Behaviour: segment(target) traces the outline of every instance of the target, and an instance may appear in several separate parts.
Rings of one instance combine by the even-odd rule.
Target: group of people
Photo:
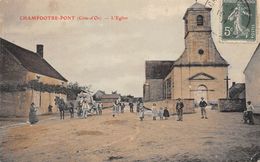
[[[89,103],[85,100],[83,99],[82,101],[78,102],[78,105],[76,111],[77,109],[77,113],[78,117],[84,118],[86,119],[88,115],[88,114],[95,113],[97,115],[102,115],[103,105],[102,103],[97,103],[95,102]],[[74,114],[74,108],[72,107],[70,112]]]
[[[152,107],[152,112],[153,120],[156,120],[157,116],[158,118],[159,116],[160,120],[165,119],[167,120],[170,116],[170,114],[166,106],[165,108],[160,107],[159,111],[157,110],[155,102]],[[175,108],[176,106],[177,121],[183,121],[183,113],[184,103],[180,100],[182,99],[178,98],[176,104]],[[206,111],[207,103],[204,99],[205,98],[201,97],[201,101],[199,102],[199,106],[201,110],[201,118],[204,119],[208,119]]]
[[[79,118],[87,118],[88,114],[93,112],[97,115],[102,115],[102,111],[103,107],[102,103],[89,103],[85,100],[83,99],[82,101],[78,102],[78,104],[76,108],[76,112]],[[168,107],[162,107],[158,110],[155,103],[152,106],[152,120],[156,120],[158,116],[160,120],[164,120],[163,119],[167,120],[170,116],[170,114],[167,108]],[[246,109],[243,114],[244,123],[253,124],[254,124],[253,112],[254,108],[250,100],[247,103]],[[122,101],[121,103],[120,100],[116,100],[113,104],[112,112],[112,116],[114,117],[120,113],[124,113],[125,105]],[[178,98],[176,103],[176,107],[177,121],[183,121],[183,110],[185,105],[184,104],[180,98]],[[36,115],[37,109],[34,103],[32,103],[30,107],[29,116],[29,122],[30,124],[34,124],[38,122],[39,121]],[[141,121],[145,120],[144,119],[145,109],[143,102],[139,101],[138,100],[136,107],[136,111]],[[201,102],[200,100],[199,105],[201,112],[201,118],[204,119],[208,119],[206,109],[206,108],[208,104],[207,103],[202,96],[201,98]],[[70,103],[67,103],[67,107],[70,113],[70,117],[73,118],[74,116],[75,110],[74,105],[72,102],[68,102]],[[62,119],[64,119],[64,108],[59,108],[63,106],[59,106],[61,105],[65,105],[58,102],[58,107],[60,111],[61,120]],[[129,104],[130,112],[133,113],[134,111],[134,105],[131,101]],[[50,106],[47,108],[50,109]]]
[[[160,120],[164,120],[163,119],[167,120],[170,116],[170,114],[167,108],[167,107],[163,108],[161,107],[158,112],[157,110],[155,102],[152,107],[152,112],[153,120],[157,120],[156,119],[158,116]]]
[[[60,119],[63,120],[64,120],[64,116],[66,108],[68,110],[70,114],[70,118],[74,118],[75,111],[76,109],[76,113],[79,118],[84,118],[86,119],[88,115],[94,113],[97,115],[102,115],[103,105],[102,103],[97,103],[95,102],[89,103],[84,99],[78,102],[78,105],[75,107],[73,102],[71,102],[65,103],[63,99],[57,98],[55,98],[55,103],[57,106],[59,110],[60,114]],[[36,114],[37,110],[35,103],[31,103],[29,111],[29,122],[31,125],[36,123],[39,121]],[[48,107],[48,112],[52,112],[52,107],[50,104]]]
[[[125,105],[125,104],[118,99],[119,100],[117,100],[113,103],[112,112],[112,116],[114,117],[119,114],[122,113],[124,113]]]

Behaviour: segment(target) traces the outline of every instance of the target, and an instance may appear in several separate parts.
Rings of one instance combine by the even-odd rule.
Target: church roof
[[[163,79],[169,74],[172,69],[174,62],[175,61],[146,61],[145,66],[145,71],[146,79]]]
[[[188,11],[192,11],[203,10],[209,10],[210,12],[211,8],[207,7],[205,7],[207,6],[197,2],[195,3],[190,7],[187,9],[184,15],[184,16],[183,18],[184,20],[187,15]]]
[[[24,68],[31,72],[47,76],[61,80],[66,81],[67,81],[64,77],[51,66],[46,60],[36,53],[29,50],[23,48],[8,41],[4,39],[0,38],[0,47],[1,51],[0,52],[5,52],[5,53],[13,55],[21,64]]]
[[[197,2],[193,4],[189,9],[202,9],[209,8],[204,5],[200,3]]]
[[[189,53],[185,50],[181,56],[174,62],[174,66],[229,66],[228,62],[222,57],[216,47],[214,42],[211,37],[210,43],[213,47],[211,48],[214,49],[210,52],[209,53],[211,60],[207,59],[207,61],[203,62],[191,62],[189,59]]]

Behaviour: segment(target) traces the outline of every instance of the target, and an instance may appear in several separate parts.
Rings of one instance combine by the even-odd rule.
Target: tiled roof
[[[185,19],[185,18],[187,15],[188,11],[195,11],[206,10],[210,11],[212,9],[208,7],[207,6],[197,2],[192,5],[192,6],[187,9],[184,15],[183,19]]]
[[[163,79],[169,74],[172,69],[174,62],[175,61],[146,61],[145,66],[145,71],[146,79]]]
[[[120,98],[120,95],[118,94],[104,94],[106,95],[102,95],[101,98],[104,99],[116,99]]]
[[[204,5],[200,3],[197,2],[193,4],[190,8],[194,9],[207,8],[209,8]]]
[[[6,54],[10,54],[14,56],[21,64],[24,68],[31,72],[43,75],[57,79],[65,81],[68,81],[58,72],[43,58],[36,53],[29,50],[23,48],[8,41],[4,39],[0,38],[0,46],[1,50],[0,52],[5,52]]]
[[[233,86],[229,88],[229,97],[232,99],[236,99],[240,98],[241,99],[245,98],[245,83],[237,83],[233,85]]]

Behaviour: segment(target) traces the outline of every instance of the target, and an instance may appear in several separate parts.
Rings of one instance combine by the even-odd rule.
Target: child
[[[139,115],[140,121],[143,121],[144,117],[144,108],[142,106],[140,109]]]
[[[158,114],[160,118],[160,120],[163,120],[163,115],[164,111],[162,107],[161,107]]]
[[[156,120],[157,114],[156,105],[157,104],[153,103],[152,108],[153,120]]]
[[[169,112],[166,106],[163,113],[163,115],[165,118],[166,121],[168,119],[170,115],[169,116]]]
[[[115,117],[115,115],[117,112],[117,106],[115,102],[113,105],[112,112],[112,116]]]

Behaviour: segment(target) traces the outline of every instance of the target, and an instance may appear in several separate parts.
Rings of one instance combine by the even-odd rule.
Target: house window
[[[170,99],[171,97],[171,78],[170,78],[166,80],[166,90],[167,88],[166,95],[166,99]]]
[[[203,26],[203,16],[199,15],[197,17],[197,26]]]

